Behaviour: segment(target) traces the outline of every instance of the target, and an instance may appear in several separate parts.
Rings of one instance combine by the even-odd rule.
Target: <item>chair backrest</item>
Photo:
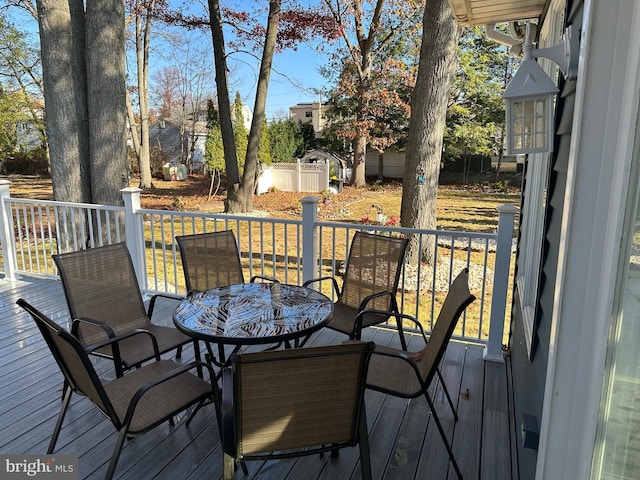
[[[223,436],[227,440],[229,431],[235,431],[239,437],[233,441],[222,442],[225,452],[235,457],[257,455],[271,452],[327,445],[355,445],[359,440],[358,428],[362,413],[367,367],[374,344],[356,342],[340,345],[242,354],[234,356],[231,368],[225,370],[223,380]],[[229,392],[233,392],[235,425],[229,426],[226,420],[224,405],[229,403]],[[229,451],[237,446],[237,451]]]
[[[469,290],[468,281],[469,270],[465,268],[462,272],[460,272],[451,285],[448,293],[443,304],[426,346],[423,351],[424,356],[422,362],[420,362],[421,373],[426,385],[429,385],[444,354],[455,329],[457,322],[464,311],[476,298]]]
[[[135,272],[128,249],[124,243],[115,244],[52,256],[60,274],[71,318],[89,318],[103,322],[111,326],[116,335],[140,328],[144,328],[148,323],[148,319]],[[86,345],[105,340],[104,334],[98,329],[81,326],[78,333],[80,339]]]
[[[222,286],[244,283],[244,279],[237,242],[232,230],[188,235],[176,237],[180,252],[184,272],[187,291],[204,291]]]
[[[397,290],[403,262],[408,242],[406,238],[395,237],[368,233],[359,231],[353,236],[347,261],[342,290],[339,302],[358,309],[363,299],[369,295],[385,291],[390,291],[395,295]],[[367,309],[390,310],[390,301],[389,296],[382,296],[367,305]]]
[[[67,382],[75,391],[86,396],[98,406],[113,422],[117,417],[96,372],[83,347],[77,339],[63,328],[27,302],[21,298],[16,303],[30,314],[38,327]]]

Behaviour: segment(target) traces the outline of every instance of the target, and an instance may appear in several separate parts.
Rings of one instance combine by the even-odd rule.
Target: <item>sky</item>
[[[271,119],[283,112],[288,116],[288,108],[298,103],[316,101],[321,100],[319,92],[327,89],[327,81],[319,72],[319,67],[328,62],[326,54],[319,53],[309,45],[302,44],[295,50],[289,49],[274,55],[267,100],[266,112],[267,118]],[[244,103],[248,104],[252,111],[255,95],[255,90],[259,68],[259,59],[246,55],[237,54],[231,55],[230,67],[234,72],[231,79],[239,82],[238,88]],[[221,4],[240,10],[255,11],[256,0],[222,0]],[[301,0],[301,4],[316,5],[318,1]],[[262,24],[266,26],[266,2],[262,2],[265,6]],[[230,30],[225,30],[225,39],[229,38]],[[235,94],[232,90],[230,94],[232,102]],[[182,0],[171,0],[177,2]]]
[[[306,45],[302,45],[295,51],[288,50],[274,55],[273,64],[268,92],[266,110],[267,118],[271,119],[284,112],[288,116],[288,108],[298,103],[324,100],[319,92],[328,88],[327,81],[319,72],[319,67],[325,63],[326,57]],[[238,89],[244,102],[253,110],[259,63],[258,59],[253,59],[253,65],[248,65],[243,61],[233,62],[231,69],[235,69],[231,79],[238,83]],[[245,61],[247,57],[238,57]],[[234,92],[230,93],[233,101]]]
[[[266,110],[267,120],[288,115],[288,108],[298,103],[322,100],[319,92],[328,88],[327,81],[319,72],[319,67],[328,62],[325,54],[316,52],[311,46],[303,44],[296,50],[287,50],[275,54],[268,92]],[[253,110],[259,63],[259,59],[248,55],[233,54],[229,61],[231,90],[230,95],[232,102],[236,91],[240,92],[243,102]],[[19,29],[30,33],[36,41],[38,37],[36,21],[27,15],[15,9],[11,9],[12,19]],[[255,0],[222,0],[223,5],[235,5],[238,9],[253,10]],[[169,65],[168,61],[151,52],[150,72]],[[212,48],[211,33],[207,31],[202,33],[198,41],[208,48]],[[170,0],[175,4],[181,4],[183,0]],[[196,38],[196,34],[189,33],[189,38]],[[211,68],[213,72],[213,57],[211,53]],[[309,1],[304,3],[317,3]]]
[[[319,92],[328,88],[327,81],[319,72],[319,67],[328,62],[326,55],[318,52],[308,45],[303,44],[298,46],[297,50],[287,50],[274,54],[273,65],[268,92],[266,110],[267,119],[271,119],[283,113],[288,116],[288,108],[298,103],[324,100]],[[253,105],[255,97],[255,90],[259,68],[259,59],[253,58],[246,55],[234,55],[231,68],[235,70],[232,80],[239,81],[238,89],[244,102],[253,110]],[[240,10],[253,11],[257,2],[253,0],[221,0],[222,5],[236,8]],[[301,0],[300,4],[317,5],[317,0]],[[231,101],[236,92],[230,92]],[[266,10],[263,25],[266,25]],[[177,2],[182,0],[171,0]]]

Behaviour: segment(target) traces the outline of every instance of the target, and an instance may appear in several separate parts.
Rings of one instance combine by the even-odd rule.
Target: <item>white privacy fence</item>
[[[302,163],[298,161],[295,163],[275,163],[270,166],[272,173],[272,186],[281,191],[304,192],[320,193],[327,189],[330,183],[329,172],[330,167],[329,163]]]
[[[486,343],[487,358],[500,359],[509,286],[515,207],[508,206],[498,207],[499,223],[497,234],[412,229],[334,222],[317,221],[317,197],[303,198],[302,218],[294,220],[234,215],[140,209],[140,189],[123,188],[124,207],[119,207],[11,198],[9,192],[9,181],[0,180],[0,239],[2,243],[0,269],[8,281],[22,274],[57,277],[51,254],[125,241],[131,253],[142,291],[185,294],[184,279],[175,236],[230,229],[236,234],[246,279],[256,274],[276,277],[281,282],[299,285],[308,279],[326,275],[337,276],[339,282],[344,269],[352,235],[359,230],[374,231],[379,234],[412,236],[421,245],[431,240],[435,241],[436,261],[431,264],[420,262],[404,265],[397,297],[401,311],[416,316],[427,330],[431,329],[451,281],[464,268],[470,268],[470,288],[478,300],[466,311],[454,337]]]

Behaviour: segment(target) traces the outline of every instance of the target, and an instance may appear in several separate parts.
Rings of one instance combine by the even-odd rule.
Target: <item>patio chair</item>
[[[231,365],[223,370],[222,405],[222,445],[224,456],[224,480],[234,479],[234,461],[276,459],[336,451],[342,447],[359,445],[362,477],[370,480],[371,474],[364,396],[367,366],[374,344],[361,342],[347,344],[234,355]]]
[[[216,378],[212,368],[204,362],[195,362],[180,366],[171,360],[161,360],[156,340],[149,332],[138,330],[115,337],[87,349],[72,335],[21,298],[16,302],[31,315],[42,334],[65,379],[63,402],[46,454],[53,454],[71,397],[74,392],[87,397],[112,423],[118,434],[105,479],[112,479],[124,442],[149,431],[167,420],[173,425],[173,416],[195,405],[186,422],[188,424],[203,404],[208,401],[216,401],[217,387],[214,382],[207,382],[189,371],[195,368],[207,368],[210,379]],[[87,354],[105,345],[112,345],[134,337],[149,343],[154,350],[154,361],[128,374],[109,382],[102,382]]]
[[[303,286],[307,286],[327,280],[331,280],[337,299],[334,305],[334,315],[327,327],[346,334],[349,338],[359,340],[363,328],[383,323],[389,320],[391,312],[398,312],[396,293],[409,239],[368,233],[359,231],[355,233],[350,248],[343,279],[342,289],[339,288],[336,278],[332,276],[326,276],[304,282]],[[397,318],[397,326],[402,346],[406,350],[406,344],[402,329],[402,321]],[[385,313],[370,312],[366,315],[357,315],[364,310],[384,311]]]
[[[476,299],[469,291],[468,282],[468,269],[464,269],[453,282],[443,304],[428,341],[421,324],[409,315],[396,313],[396,317],[413,321],[422,334],[427,345],[421,351],[414,353],[377,345],[371,359],[367,379],[367,388],[403,398],[415,398],[424,395],[438,430],[441,436],[452,464],[459,478],[462,476],[452,450],[428,392],[428,388],[433,380],[434,375],[438,375],[449,404],[453,412],[455,421],[458,419],[456,410],[440,373],[439,366],[458,320],[466,308]]]
[[[157,295],[153,296],[146,311],[128,249],[124,243],[116,244],[52,256],[60,274],[70,315],[73,320],[71,333],[78,338],[85,347],[138,329],[143,329],[149,332],[156,338],[160,354],[176,349],[176,357],[180,358],[183,345],[193,342],[196,361],[200,359],[198,342],[182,333],[172,326],[162,326],[152,323],[151,319]],[[154,358],[154,350],[148,341],[139,337],[131,337],[126,340],[113,345],[108,345],[92,351],[92,354],[114,359],[117,376],[121,376],[125,370],[140,366],[143,362]]]
[[[179,247],[185,279],[187,292],[190,294],[195,291],[204,291],[223,286],[245,283],[236,238],[232,230],[177,236],[175,237]],[[278,282],[274,278],[256,275],[251,278],[250,282],[260,279],[272,282]]]

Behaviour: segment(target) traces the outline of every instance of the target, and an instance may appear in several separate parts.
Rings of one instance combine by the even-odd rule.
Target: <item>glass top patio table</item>
[[[208,291],[195,293],[180,302],[174,313],[174,322],[177,328],[188,335],[209,342],[236,345],[268,344],[280,342],[287,342],[305,337],[326,325],[333,315],[333,302],[325,295],[309,288],[291,285],[274,283],[247,283],[216,288]]]

